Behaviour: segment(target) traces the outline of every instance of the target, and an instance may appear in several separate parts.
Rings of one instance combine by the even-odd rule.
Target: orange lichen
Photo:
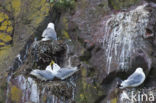
[[[8,15],[4,12],[0,12],[0,40],[3,42],[0,42],[0,46],[5,46],[5,42],[8,42],[12,40],[12,37],[8,34],[11,34],[13,30],[12,24],[10,20],[9,19]]]
[[[7,28],[7,32],[12,32],[13,28],[14,27],[10,26]]]
[[[117,98],[113,98],[110,103],[117,103]]]
[[[11,100],[16,103],[19,103],[20,101],[21,96],[22,98],[22,91],[18,88],[16,86],[12,86],[11,89]]]
[[[3,42],[8,42],[12,40],[12,37],[11,36],[6,34],[7,33],[0,33],[0,40],[5,41]]]
[[[4,46],[5,44],[6,43],[1,43],[0,41],[0,46]]]
[[[7,26],[2,26],[1,25],[0,30],[4,30],[3,31],[7,29]]]
[[[7,26],[8,25],[8,21],[7,20],[5,21],[1,24],[3,26]]]

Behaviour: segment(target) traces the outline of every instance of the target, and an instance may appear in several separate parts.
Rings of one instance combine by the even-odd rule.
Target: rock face
[[[136,68],[137,67],[133,65],[141,66],[139,67],[145,66],[144,69],[150,69],[151,67],[151,58],[149,57],[153,51],[150,51],[149,48],[152,48],[151,45],[147,44],[148,41],[146,40],[149,38],[154,38],[154,32],[155,34],[154,28],[156,20],[154,20],[151,18],[155,18],[155,15],[151,15],[150,11],[148,11],[148,9],[147,4],[143,4],[145,5],[140,6],[135,9],[128,12],[122,12],[115,15],[111,15],[107,21],[105,22],[106,21],[101,22],[107,24],[103,26],[96,34],[97,36],[102,30],[104,34],[101,34],[99,38],[99,42],[102,42],[103,47],[105,51],[106,61],[106,66],[108,75],[112,70],[112,68],[115,68],[115,70],[119,69],[123,70]],[[146,58],[144,59],[143,59],[142,64],[139,64],[136,60],[135,62],[137,63],[133,64],[133,62],[136,57],[141,58]],[[155,12],[155,8],[151,8],[151,11]],[[144,57],[141,57],[141,53],[142,55]],[[152,24],[151,25],[151,20],[152,20]]]
[[[42,69],[46,67],[51,61],[52,60],[56,61],[57,63],[62,65],[64,60],[66,56],[66,45],[62,43],[56,42],[50,42],[52,41],[46,42],[37,41],[33,43],[31,50],[32,60],[35,62],[33,63],[37,65],[41,64],[45,64],[38,68],[41,69]]]
[[[30,72],[34,69],[38,69],[43,70],[47,67],[46,66],[50,64],[51,60],[53,60],[58,64],[65,65],[63,64],[67,55],[66,54],[66,46],[62,43],[58,41],[35,41],[30,48],[28,52],[26,60],[22,59],[22,55],[17,57],[16,61],[15,59],[14,65],[18,65],[12,68],[13,73],[12,75],[12,72],[8,78],[8,82],[6,98],[7,103],[13,102],[20,103],[30,102],[41,103],[39,102],[48,103],[55,102],[64,103],[68,103],[73,101],[74,99],[75,87],[73,86],[77,85],[73,82],[76,80],[72,77],[71,78],[66,80],[67,81],[53,80],[55,81],[42,82],[39,80],[31,77]]]
[[[34,38],[33,37],[32,35],[36,32],[36,30],[40,23],[42,23],[42,22],[48,14],[50,9],[50,3],[45,0],[39,0],[35,1],[27,0],[0,0],[0,48],[0,70],[2,71],[6,70],[3,68],[8,68],[9,66],[7,65],[12,65],[12,61],[16,58],[16,55],[22,50],[29,40],[30,39]],[[42,31],[41,27],[40,30]]]
[[[33,42],[33,38],[30,39],[29,46],[25,46],[25,51],[19,53],[15,60],[13,67],[13,73],[10,73],[8,77],[8,87],[4,89],[0,89],[0,92],[8,91],[7,94],[1,94],[6,96],[5,100],[9,102],[36,102],[69,103],[73,102],[80,103],[108,103],[106,102],[115,103],[131,103],[128,101],[122,101],[122,90],[117,89],[117,82],[128,77],[138,66],[143,68],[147,78],[144,83],[144,84],[134,90],[135,93],[139,89],[144,92],[153,91],[154,95],[155,95],[156,65],[155,51],[156,43],[155,37],[156,31],[156,4],[143,2],[140,0],[125,1],[117,0],[93,0],[89,1],[85,0],[73,1],[75,0],[61,2],[58,0],[50,11],[48,16],[38,28],[40,29],[35,29],[37,34],[33,34],[38,38],[42,31],[40,27],[44,28],[48,22],[55,21],[57,34],[61,40],[57,42],[42,42],[38,41],[31,44]],[[60,65],[71,65],[76,66],[80,64],[80,72],[69,79],[65,81],[41,82],[36,79],[29,76],[30,71],[35,68],[44,69],[50,62],[52,58],[55,61]],[[127,94],[129,95],[133,89],[127,89]],[[5,87],[4,82],[1,88]],[[24,29],[18,28],[19,31]],[[19,11],[17,8],[13,10]],[[18,15],[18,11],[14,16]],[[32,3],[30,0],[28,4]],[[136,6],[130,6],[134,4]],[[27,19],[28,16],[24,17]]]
[[[72,98],[72,92],[75,93],[72,90],[72,85],[68,84],[65,83],[67,82],[55,82],[55,81],[47,83],[42,83],[38,84],[35,80],[30,77],[26,78],[22,75],[20,75],[13,79],[10,79],[10,85],[8,87],[8,92],[6,102],[8,103],[12,102],[19,103],[31,102],[40,103],[40,102],[45,103],[54,103],[58,102],[61,103],[65,103],[64,101],[66,100],[66,103],[73,102],[72,101],[72,99],[70,100],[67,99]]]
[[[142,67],[147,77],[152,74],[148,73],[155,68],[153,64],[155,61],[153,58],[153,54],[155,51],[154,40],[155,42],[155,24],[156,26],[155,13],[156,11],[155,4],[152,3],[148,4],[145,3],[137,7],[125,11],[117,12],[113,14],[102,17],[99,15],[100,19],[96,19],[98,21],[94,21],[95,17],[89,17],[95,15],[90,13],[90,16],[86,16],[85,13],[89,13],[86,11],[83,16],[81,13],[85,11],[78,10],[72,17],[74,22],[78,27],[80,32],[78,36],[78,40],[81,40],[84,47],[86,51],[82,55],[83,59],[80,58],[80,61],[87,62],[87,66],[85,65],[82,66],[82,70],[87,69],[85,76],[85,82],[89,82],[88,84],[83,84],[87,87],[82,87],[84,91],[91,92],[86,90],[86,88],[90,88],[90,84],[93,86],[93,83],[89,83],[93,80],[96,85],[102,84],[104,89],[102,94],[98,95],[109,101],[109,99],[115,97],[111,95],[116,95],[116,79],[117,81],[119,76],[119,78],[124,79],[130,75],[138,67]],[[87,102],[91,102],[95,100],[99,100],[105,103],[106,101],[94,96],[89,97],[85,92],[84,94]],[[92,73],[90,71],[94,71],[94,76],[87,75]],[[145,82],[150,84],[149,79]],[[81,18],[83,17],[87,18],[84,20]],[[94,100],[88,99],[93,97]],[[87,8],[90,3],[87,4]],[[155,85],[149,85],[152,87]],[[97,88],[101,88],[99,85]],[[152,77],[155,78],[154,74]]]

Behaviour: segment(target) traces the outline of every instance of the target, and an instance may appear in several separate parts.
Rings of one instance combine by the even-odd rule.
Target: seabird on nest
[[[48,23],[48,24],[47,28],[43,31],[42,36],[42,38],[43,36],[42,41],[53,40],[57,40],[57,35],[55,30],[54,23],[50,23],[52,22]]]
[[[59,65],[52,61],[53,66],[50,67],[52,68],[46,68],[46,70],[50,70],[56,77],[62,80],[63,80],[74,74],[74,73],[78,71],[77,67],[71,67],[65,68],[61,68]]]
[[[59,79],[63,80],[69,77],[74,74],[74,73],[78,71],[77,67],[74,67],[62,68],[57,64],[53,61],[50,63],[51,64],[47,66],[45,70],[38,70],[38,69],[31,71],[31,73],[30,74],[36,77],[41,80],[46,80],[44,81],[49,80],[53,80],[54,78],[55,77]]]
[[[133,74],[129,76],[126,80],[122,81],[122,83],[120,85],[120,89],[123,89],[129,87],[136,87],[140,85],[144,82],[145,78],[146,78],[142,68],[138,67],[140,68],[137,68]]]

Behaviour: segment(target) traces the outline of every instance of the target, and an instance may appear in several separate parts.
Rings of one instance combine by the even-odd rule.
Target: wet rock
[[[101,83],[104,88],[103,92],[108,93],[111,87],[113,92],[115,88],[114,83],[116,78],[119,77],[123,79],[127,78],[138,66],[142,67],[147,76],[151,75],[150,72],[153,66],[153,59],[152,55],[155,50],[155,47],[153,47],[155,38],[154,36],[155,32],[155,14],[156,10],[154,6],[151,6],[146,4],[129,10],[124,12],[117,12],[114,14],[103,17],[102,18],[100,14],[96,19],[93,15],[95,14],[87,14],[91,11],[96,10],[96,3],[92,4],[94,2],[86,3],[86,8],[91,4],[93,9],[88,10],[83,8],[78,10],[72,17],[72,23],[76,29],[78,26],[78,30],[74,33],[80,32],[76,40],[82,45],[77,48],[86,48],[76,53],[80,55],[80,61],[85,63],[90,66],[84,66],[82,69],[86,75],[85,78],[87,80],[92,81],[96,78],[95,84]],[[93,67],[95,73],[90,78],[88,75],[90,68],[88,67]],[[86,49],[91,47],[94,46],[94,49]],[[86,101],[90,98],[84,97]],[[98,19],[99,16],[103,19]],[[85,85],[90,85],[88,82]],[[82,17],[85,18],[86,19],[82,19]],[[99,24],[95,23],[99,22]]]
[[[147,4],[143,4],[145,5],[140,6],[135,9],[128,12],[122,12],[110,17],[114,17],[107,20],[105,27],[100,30],[104,29],[105,33],[103,37],[103,47],[105,52],[105,56],[107,59],[106,66],[108,73],[107,71],[108,75],[110,73],[111,74],[105,77],[107,78],[103,80],[105,81],[110,80],[113,78],[117,78],[118,76],[123,79],[126,75],[130,75],[137,67],[142,67],[147,77],[153,75],[149,73],[155,68],[151,68],[154,66],[152,62],[152,53],[155,49],[152,45],[152,39],[155,39],[154,34],[155,34],[155,30],[154,30],[156,22],[155,17],[155,15],[153,15],[153,12],[156,12],[156,8]],[[104,82],[103,85],[105,86],[107,82]],[[126,72],[119,72],[120,70]],[[121,75],[120,74],[125,74],[125,76]],[[154,86],[155,85],[150,85],[150,87]],[[152,9],[146,9],[150,7]],[[113,76],[113,74],[115,75],[117,76]],[[148,82],[148,80],[147,80],[146,84]],[[145,29],[148,28],[150,29]]]
[[[49,82],[36,82],[33,78],[29,77],[26,77],[22,75],[19,75],[14,78],[10,78],[9,82],[7,95],[9,95],[9,98],[7,98],[7,102],[15,102],[19,103],[32,102],[38,103],[43,102],[43,103],[47,102],[48,103],[53,101],[54,103],[57,102],[62,103],[66,102],[68,103],[74,100],[72,100],[72,99],[74,91],[73,86],[69,83],[63,81],[61,82],[57,81]]]

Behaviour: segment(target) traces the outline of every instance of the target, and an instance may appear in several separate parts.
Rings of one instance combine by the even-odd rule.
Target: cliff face
[[[145,89],[139,91],[149,92],[148,91],[154,90],[156,77],[155,76],[155,61],[156,37],[155,39],[156,29],[156,4],[152,3],[147,3],[141,0],[93,0],[89,1],[85,0],[70,0],[72,1],[65,0],[63,1],[59,0],[51,3],[45,0],[36,1],[26,0],[15,0],[11,1],[7,0],[1,0],[0,11],[0,23],[1,21],[0,29],[0,46],[3,50],[0,50],[0,61],[2,60],[0,69],[4,71],[4,68],[11,69],[9,75],[5,71],[3,75],[0,92],[2,93],[1,97],[6,96],[6,98],[0,99],[2,101],[21,103],[24,102],[51,102],[56,103],[57,102],[62,103],[66,102],[87,103],[104,103],[108,102],[113,103],[126,103],[121,98],[123,92],[116,88],[119,79],[126,79],[130,74],[134,72],[137,67],[142,67],[147,77],[146,80],[142,86],[133,90],[129,89],[126,91],[129,96],[132,90],[133,91],[137,92],[138,89],[143,88]],[[75,66],[80,65],[80,71],[71,78],[65,81],[41,82],[34,78],[30,77],[29,73],[33,69],[43,69],[50,63],[51,59],[55,60],[59,65],[63,66],[70,65]],[[40,40],[41,33],[45,29],[48,22],[54,22],[56,25],[56,29],[59,39],[58,43],[43,42],[37,42],[37,44],[34,48],[33,38]],[[6,89],[6,81],[7,81],[8,85]],[[131,103],[131,101],[125,101],[127,103]],[[6,21],[7,25],[3,25]],[[8,91],[5,95],[4,91]],[[7,79],[3,77],[8,77]]]
[[[0,68],[3,72],[4,68],[8,68],[8,65],[11,65],[11,60],[12,62],[15,58],[15,57],[21,50],[24,46],[28,40],[35,32],[38,26],[44,19],[48,14],[50,9],[50,3],[45,0],[38,0],[34,1],[28,0],[0,0],[0,42],[1,51],[0,52]]]

